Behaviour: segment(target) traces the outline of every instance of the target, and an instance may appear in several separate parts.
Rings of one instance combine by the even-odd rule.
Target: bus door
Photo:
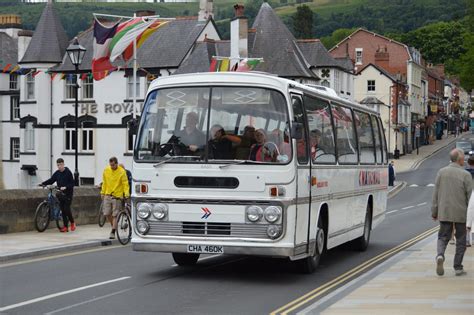
[[[302,97],[298,95],[292,95],[292,102],[294,118],[294,122],[302,125],[303,127],[302,138],[296,140],[296,148],[295,146],[297,161],[297,180],[296,203],[296,216],[295,239],[295,245],[297,246],[309,244],[309,228],[311,200],[311,188],[310,183],[311,173],[311,169],[309,161],[309,150],[306,117],[303,105]],[[295,254],[299,254],[307,251],[307,246],[305,246],[303,251],[299,251]]]

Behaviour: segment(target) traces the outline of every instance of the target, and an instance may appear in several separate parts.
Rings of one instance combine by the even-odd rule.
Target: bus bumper
[[[223,244],[224,254],[243,255],[268,256],[273,257],[277,257],[284,258],[293,257],[295,253],[295,247],[256,246],[252,245],[252,246],[233,245]],[[168,244],[146,243],[133,243],[132,247],[134,251],[156,252],[181,253],[187,253],[188,245],[184,244]],[[207,245],[203,243],[199,244]]]

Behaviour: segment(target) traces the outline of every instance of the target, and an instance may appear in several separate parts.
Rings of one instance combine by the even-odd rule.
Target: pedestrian
[[[436,179],[432,203],[432,216],[433,220],[439,220],[440,226],[438,234],[436,264],[436,271],[439,276],[444,275],[444,269],[443,265],[445,258],[444,254],[454,226],[456,235],[456,250],[454,258],[454,269],[457,276],[465,274],[462,263],[464,254],[466,249],[466,221],[468,204],[472,191],[472,183],[471,175],[464,170],[464,151],[457,149],[453,149],[450,153],[451,164],[439,170]]]
[[[472,226],[474,222],[474,190],[471,194],[471,197],[469,201],[467,214],[466,225],[466,246],[470,247],[472,244]]]
[[[394,162],[395,161],[391,161],[389,164],[389,186],[394,186],[395,177]]]
[[[112,226],[112,228],[109,239],[114,239],[117,222],[117,217],[121,210],[124,199],[128,199],[130,195],[130,190],[127,175],[125,169],[119,166],[118,161],[116,157],[111,157],[109,160],[109,166],[106,167],[103,172],[102,181],[101,195],[103,202],[103,210],[104,214],[108,219]]]
[[[58,186],[60,191],[57,195],[62,213],[64,225],[60,230],[60,232],[68,232],[69,221],[71,224],[71,231],[75,231],[76,227],[74,219],[71,210],[71,205],[73,196],[74,182],[73,176],[70,170],[64,165],[64,161],[61,157],[56,160],[57,167],[57,171],[51,176],[51,178],[41,183],[40,186],[50,185],[56,182],[57,186]]]

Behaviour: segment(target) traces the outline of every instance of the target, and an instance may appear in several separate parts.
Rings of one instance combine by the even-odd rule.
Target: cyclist
[[[62,193],[58,193],[57,197],[59,201],[64,223],[64,227],[60,228],[60,232],[69,232],[68,223],[71,222],[71,231],[75,231],[76,227],[72,214],[71,209],[71,205],[73,196],[74,182],[73,176],[70,170],[64,165],[64,161],[61,157],[56,160],[58,170],[53,174],[51,178],[41,183],[40,186],[50,185],[56,182],[57,185]]]
[[[116,221],[117,217],[120,212],[123,201],[123,198],[128,199],[130,195],[130,190],[127,175],[125,169],[119,166],[118,161],[116,157],[111,157],[109,160],[109,166],[105,168],[103,175],[101,195],[103,202],[103,208],[104,214],[108,219],[112,226],[112,230],[108,239],[114,239],[117,222]]]

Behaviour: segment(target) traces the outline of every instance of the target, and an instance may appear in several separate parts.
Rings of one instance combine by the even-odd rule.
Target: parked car
[[[463,150],[463,151],[465,155],[465,161],[467,161],[470,156],[474,155],[474,140],[472,140],[468,138],[463,138],[457,141],[456,142],[456,148],[459,149]]]

